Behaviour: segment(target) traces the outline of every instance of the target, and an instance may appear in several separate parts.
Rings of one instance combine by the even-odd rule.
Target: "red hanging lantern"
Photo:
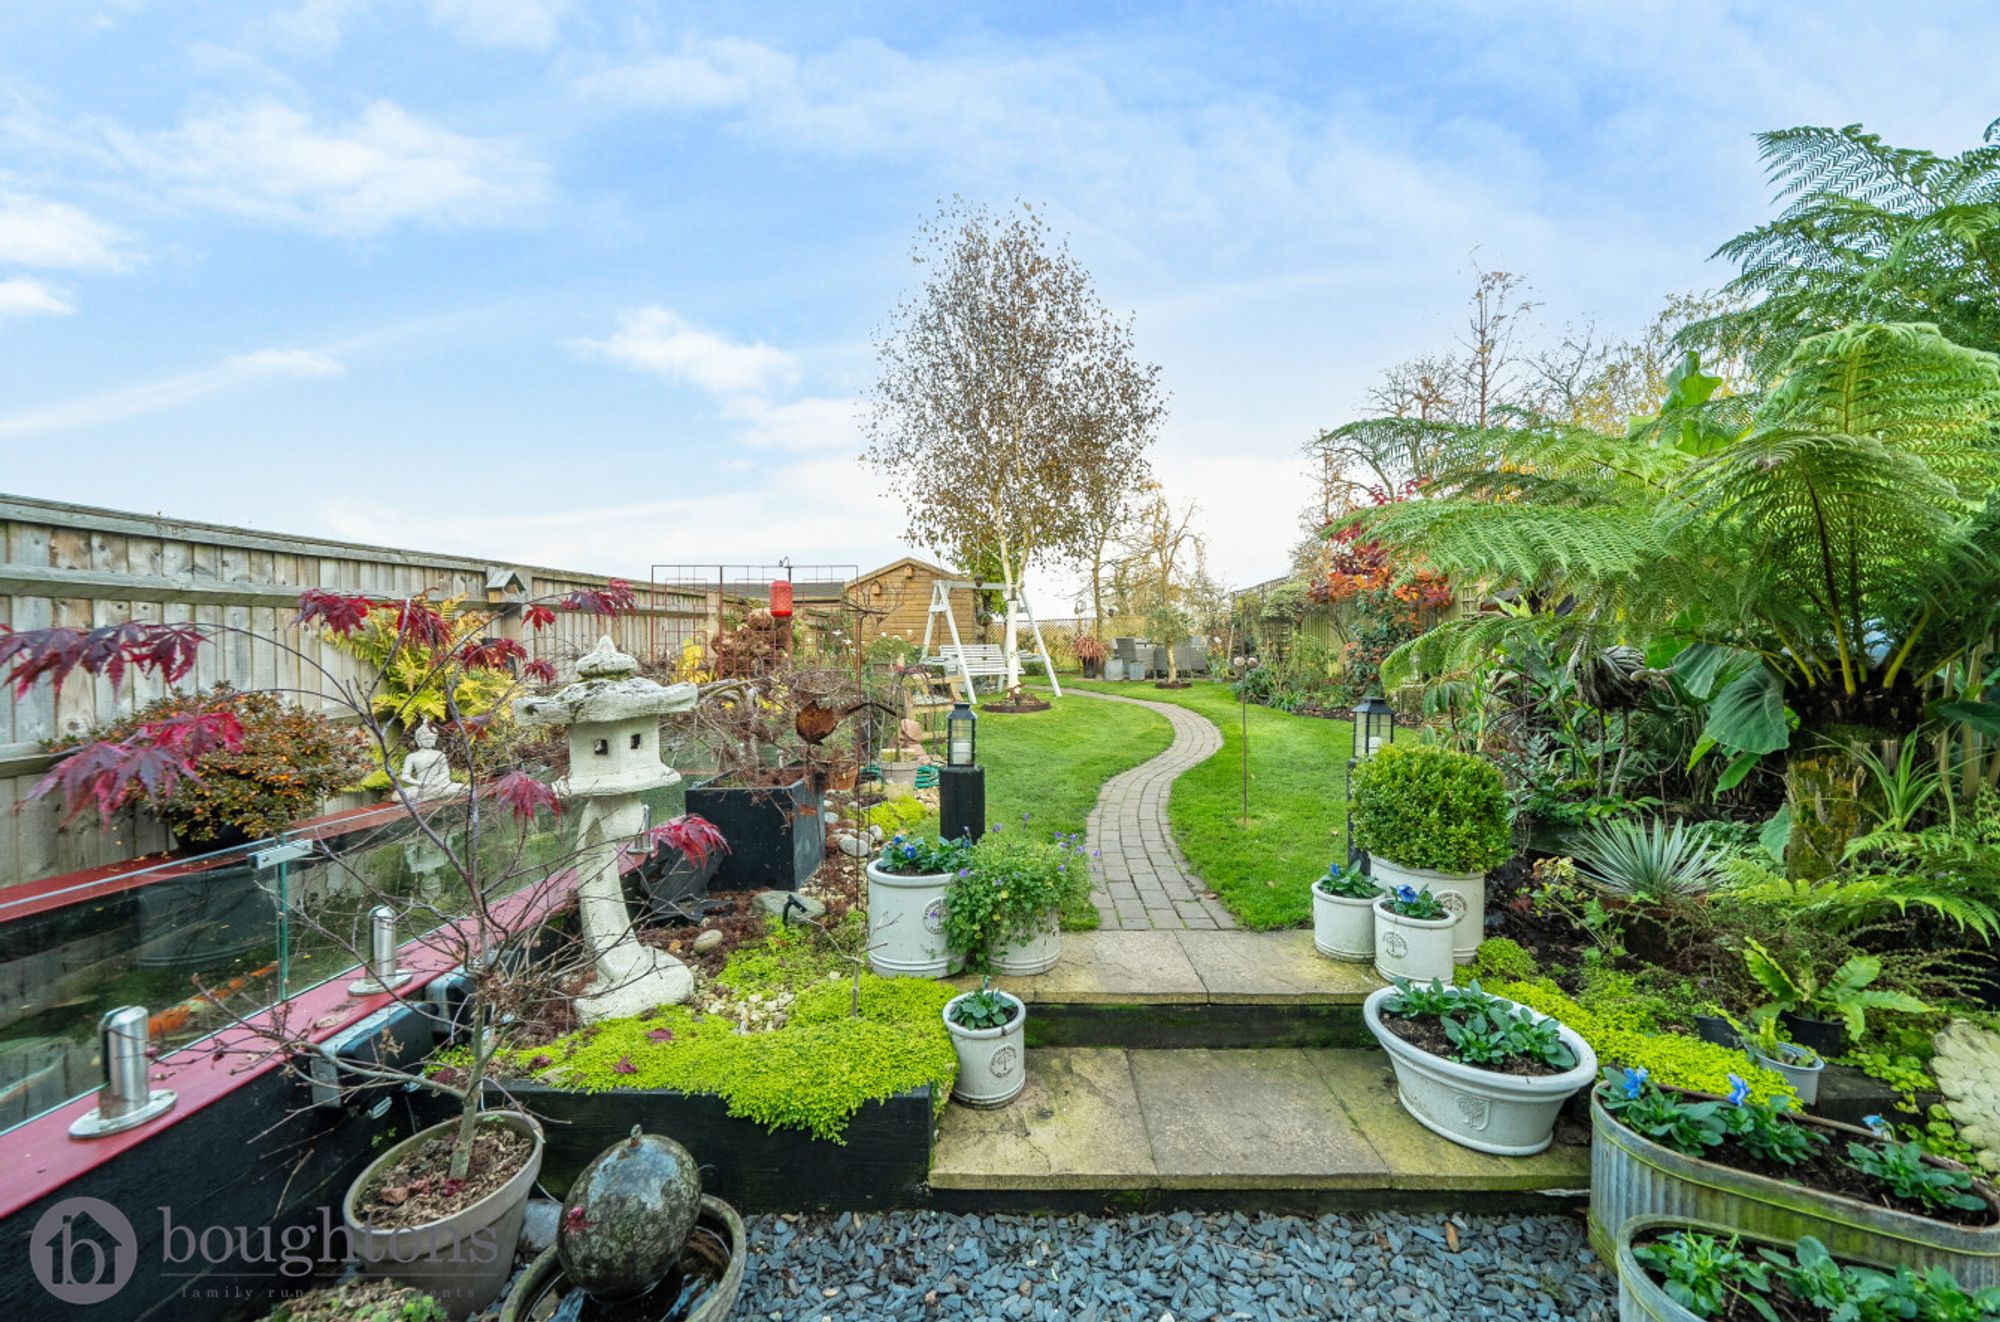
[[[788,580],[775,580],[770,584],[769,607],[773,619],[789,619],[793,614],[793,584]]]

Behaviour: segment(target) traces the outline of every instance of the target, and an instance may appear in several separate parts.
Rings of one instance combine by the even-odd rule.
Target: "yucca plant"
[[[1614,818],[1590,822],[1578,832],[1569,849],[1582,875],[1600,890],[1622,897],[1654,901],[1705,894],[1717,879],[1717,850],[1713,842],[1690,832],[1685,823]]]

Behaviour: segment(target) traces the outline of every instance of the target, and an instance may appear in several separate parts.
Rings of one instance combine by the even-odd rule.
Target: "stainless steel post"
[[[177,1099],[172,1091],[150,1089],[148,1048],[150,1015],[144,1006],[126,1006],[104,1013],[99,1026],[103,1078],[97,1107],[71,1124],[69,1133],[76,1138],[101,1137],[130,1129],[168,1111]]]

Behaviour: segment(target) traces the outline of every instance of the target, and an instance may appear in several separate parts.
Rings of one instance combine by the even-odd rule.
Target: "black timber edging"
[[[1365,1024],[1359,1002],[1175,1002],[1171,1003],[1031,1002],[1025,1034],[1028,1046],[1109,1047],[1136,1049],[1214,1049],[1283,1047],[1380,1049]]]

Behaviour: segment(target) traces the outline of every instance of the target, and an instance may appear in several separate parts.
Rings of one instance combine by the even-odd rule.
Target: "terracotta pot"
[[[396,1230],[372,1230],[358,1218],[355,1205],[361,1190],[377,1175],[429,1139],[451,1134],[459,1123],[456,1118],[418,1133],[385,1151],[349,1187],[342,1204],[343,1219],[365,1273],[392,1278],[430,1293],[456,1322],[492,1303],[511,1274],[526,1205],[540,1170],[544,1147],[542,1128],[530,1117],[518,1112],[502,1111],[483,1114],[479,1123],[505,1125],[531,1137],[533,1147],[526,1162],[505,1184],[475,1203],[439,1220]]]

